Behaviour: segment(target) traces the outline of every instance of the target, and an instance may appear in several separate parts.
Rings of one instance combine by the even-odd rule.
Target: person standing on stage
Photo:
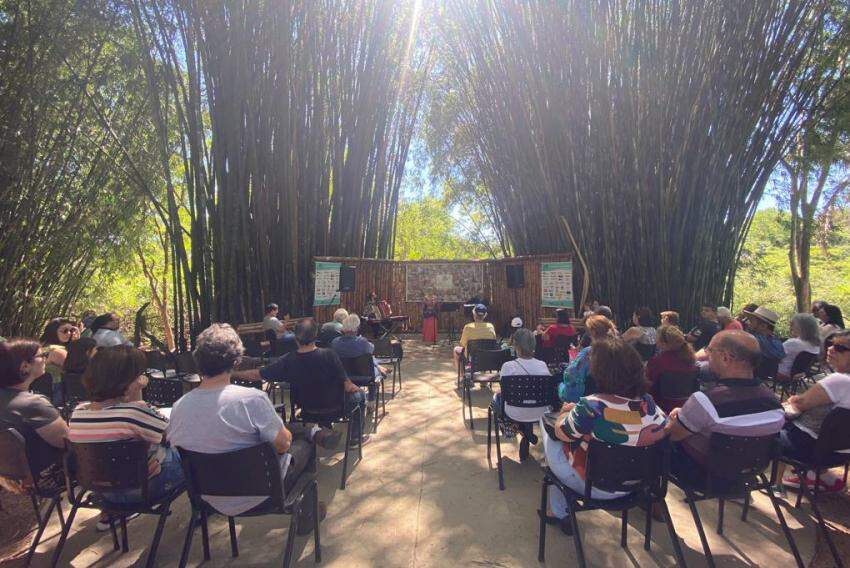
[[[422,327],[423,341],[436,344],[438,332],[438,303],[436,297],[432,293],[425,296],[423,307],[423,322]]]

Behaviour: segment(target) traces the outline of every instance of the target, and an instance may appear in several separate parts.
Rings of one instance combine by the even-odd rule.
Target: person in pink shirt
[[[721,326],[721,331],[744,330],[741,322],[734,318],[729,308],[725,307],[718,307],[717,314],[718,322]]]

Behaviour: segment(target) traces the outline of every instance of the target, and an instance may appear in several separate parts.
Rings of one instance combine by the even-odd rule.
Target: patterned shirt
[[[73,411],[69,425],[69,440],[76,443],[95,442],[107,442],[125,440],[142,440],[156,445],[162,441],[164,432],[169,421],[155,409],[143,402],[124,402],[100,409],[92,409],[89,403],[82,404]]]
[[[581,398],[571,412],[566,415],[560,426],[562,430],[573,442],[563,444],[564,452],[569,462],[581,478],[585,480],[588,442],[593,439],[608,443],[639,447],[651,445],[666,437],[664,429],[667,419],[664,413],[658,408],[650,395],[646,394],[638,399],[631,399],[609,394],[595,394]]]

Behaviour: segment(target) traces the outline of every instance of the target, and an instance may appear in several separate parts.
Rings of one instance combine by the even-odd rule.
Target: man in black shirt
[[[720,326],[718,322],[716,307],[705,305],[701,309],[701,321],[690,331],[686,337],[687,341],[693,344],[694,351],[699,351],[707,346],[716,333],[720,332]]]
[[[331,409],[338,408],[340,403],[339,395],[341,387],[345,392],[346,411],[356,405],[360,406],[359,418],[355,418],[350,425],[352,429],[352,440],[357,440],[360,431],[362,418],[365,413],[365,393],[348,379],[341,361],[335,352],[330,349],[318,348],[315,343],[319,327],[311,317],[297,322],[295,329],[295,338],[298,345],[297,351],[286,355],[274,363],[260,370],[260,376],[265,380],[271,382],[286,382],[297,388],[300,401],[307,407],[314,409]]]

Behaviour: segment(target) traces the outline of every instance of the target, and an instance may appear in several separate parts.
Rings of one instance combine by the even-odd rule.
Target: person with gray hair
[[[785,355],[780,361],[777,373],[778,380],[789,380],[794,361],[800,353],[805,352],[819,355],[821,351],[821,344],[818,320],[812,315],[808,313],[797,313],[792,317],[790,325],[790,338],[783,343]]]
[[[374,345],[359,333],[361,324],[361,320],[357,314],[351,313],[342,321],[342,329],[343,335],[334,339],[331,343],[331,349],[342,359],[354,358],[368,354],[370,355],[374,353]],[[378,365],[373,359],[373,365],[375,369],[375,377],[385,376],[387,371]]]
[[[193,356],[202,379],[201,384],[178,400],[173,406],[166,434],[168,441],[174,446],[201,453],[225,453],[265,443],[271,443],[280,456],[281,471],[284,490],[289,492],[315,459],[314,442],[325,447],[335,447],[340,436],[331,430],[300,424],[285,425],[267,396],[262,390],[230,384],[233,370],[244,353],[242,342],[234,329],[228,324],[213,324],[198,336]],[[223,514],[231,516],[245,512],[263,502],[266,497],[238,496],[210,496],[202,498]],[[298,525],[308,532],[313,527],[311,506],[305,509],[305,522]],[[320,515],[324,516],[325,506],[320,503]]]
[[[334,313],[332,320],[323,324],[320,331],[320,335],[327,334],[332,332],[338,334],[343,333],[343,323],[346,318],[349,317],[349,312],[343,308],[339,308]]]
[[[536,338],[531,330],[524,328],[520,328],[513,334],[513,344],[517,359],[504,363],[500,371],[500,377],[523,375],[545,377],[551,375],[546,363],[534,357],[536,345]],[[533,430],[534,423],[538,421],[544,413],[550,410],[549,406],[530,408],[520,407],[504,404],[504,412],[508,419],[516,423],[522,436],[519,453],[521,462],[529,458],[530,444],[536,444],[538,439]],[[502,409],[501,396],[498,392],[494,397],[491,405],[495,413],[501,415]]]

